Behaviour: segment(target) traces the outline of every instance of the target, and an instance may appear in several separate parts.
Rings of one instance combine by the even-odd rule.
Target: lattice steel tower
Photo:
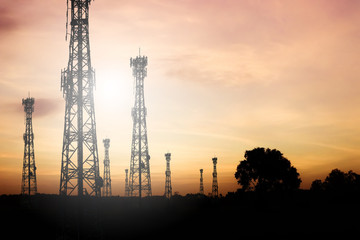
[[[129,196],[129,191],[128,176],[128,169],[125,169],[125,196],[129,197],[127,196]]]
[[[148,62],[147,56],[140,56],[140,52],[138,57],[130,59],[130,66],[133,70],[133,75],[135,79],[136,92],[135,97],[135,104],[132,110],[133,128],[131,154],[130,166],[129,183],[129,196],[138,196],[141,198],[143,192],[147,197],[152,195],[151,187],[150,170],[149,162],[150,158],[148,151],[148,144],[146,120],[147,111],[146,110],[144,96],[144,79],[147,75],[147,71],[146,67]]]
[[[165,185],[165,194],[164,194],[166,198],[171,198],[172,196],[172,191],[171,178],[170,163],[171,157],[171,153],[167,153],[165,154],[166,160],[166,169],[165,174],[166,178]]]
[[[104,172],[103,179],[104,183],[103,187],[102,196],[109,197],[113,196],[112,195],[111,185],[110,168],[109,150],[110,144],[110,139],[104,139],[103,141],[105,150],[104,167]]]
[[[213,164],[213,175],[212,192],[212,196],[214,197],[218,197],[218,189],[217,172],[216,166],[217,164],[217,157],[213,157],[215,158],[212,158]]]
[[[71,28],[69,48],[69,59],[67,67],[61,73],[61,86],[66,103],[62,154],[60,185],[60,195],[76,195],[80,196],[85,195],[100,196],[101,192],[102,181],[99,175],[99,165],[94,104],[93,91],[95,78],[94,77],[94,70],[91,65],[89,37],[89,6],[92,0],[70,0],[72,6],[68,10],[67,14],[71,10],[70,22]]]
[[[198,193],[203,194],[204,194],[203,178],[203,169],[200,169],[200,192]]]
[[[29,98],[22,99],[22,105],[24,106],[24,110],[26,119],[26,125],[25,132],[23,136],[24,142],[24,153],[23,164],[22,177],[21,194],[33,195],[37,193],[36,169],[35,163],[34,148],[34,141],[33,143],[34,138],[32,124],[32,114],[34,111],[34,102],[35,102],[34,98],[27,97]]]

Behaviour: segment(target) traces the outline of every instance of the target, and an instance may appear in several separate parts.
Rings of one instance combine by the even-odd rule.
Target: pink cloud
[[[58,112],[63,106],[63,101],[53,98],[55,99],[47,98],[35,98],[34,111],[33,116],[36,117],[42,117],[46,116],[51,115]],[[21,100],[20,100],[16,102],[7,102],[0,104],[0,107],[2,114],[14,114],[19,115],[24,114],[24,108],[22,104]]]

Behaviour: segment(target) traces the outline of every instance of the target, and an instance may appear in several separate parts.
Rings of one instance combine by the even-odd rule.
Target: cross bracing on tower
[[[140,56],[139,52],[139,56],[130,59],[130,66],[133,70],[133,75],[135,79],[135,103],[132,109],[133,129],[132,138],[131,153],[129,177],[129,196],[138,196],[141,198],[143,193],[147,196],[152,196],[150,172],[150,157],[148,147],[146,117],[147,111],[145,106],[144,91],[144,79],[147,75],[147,71],[146,67],[148,62],[147,56]]]
[[[76,195],[80,196],[84,195],[101,196],[102,179],[99,174],[99,165],[94,104],[93,90],[94,86],[94,70],[91,65],[89,35],[89,6],[92,0],[70,0],[71,7],[67,6],[70,11],[70,23],[71,27],[69,49],[69,59],[67,67],[61,71],[61,87],[65,100],[65,111],[63,141],[62,156],[59,195]]]
[[[166,162],[165,181],[165,192],[164,194],[166,198],[171,198],[172,196],[172,191],[171,178],[170,163],[171,157],[171,153],[167,153],[165,154]]]
[[[29,98],[22,99],[22,105],[24,106],[25,118],[25,122],[26,126],[24,136],[23,134],[24,146],[24,151],[23,164],[22,177],[21,194],[32,195],[36,194],[37,192],[36,168],[35,164],[34,143],[34,137],[32,123],[32,114],[34,111],[34,105],[35,101],[34,98],[27,97]]]
[[[109,197],[113,196],[112,195],[111,181],[110,170],[110,160],[109,156],[110,138],[109,140],[108,138],[103,140],[105,151],[104,166],[103,185],[103,189],[102,196]]]
[[[218,197],[218,189],[217,172],[217,167],[216,169],[217,161],[217,157],[213,157],[215,158],[212,158],[213,164],[213,175],[212,192],[212,196],[214,197]]]
[[[200,188],[199,192],[200,194],[204,194],[204,190],[203,179],[203,169],[200,169]]]
[[[125,196],[128,197],[129,195],[129,190],[128,175],[128,169],[125,169]]]

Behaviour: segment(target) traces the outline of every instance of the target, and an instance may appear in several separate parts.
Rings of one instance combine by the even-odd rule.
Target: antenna
[[[104,173],[103,175],[104,179],[102,196],[107,197],[111,197],[112,195],[111,183],[110,170],[110,162],[109,155],[110,139],[108,138],[104,139],[103,140],[105,150],[104,167]]]
[[[203,195],[204,193],[203,178],[203,169],[200,169],[200,189],[199,193]]]
[[[146,115],[146,111],[143,88],[144,84],[144,79],[146,76],[147,56],[138,56],[135,58],[130,60],[133,71],[133,75],[136,81],[135,103],[132,109],[133,128],[131,152],[129,175],[129,196],[138,196],[140,200],[143,192],[147,196],[152,196],[150,174],[150,159],[147,134]],[[140,55],[140,48],[139,53]]]
[[[135,95],[135,83],[136,79],[134,79],[133,82],[133,95]]]
[[[218,189],[217,172],[216,166],[217,164],[217,159],[218,161],[217,157],[213,157],[215,158],[212,158],[213,164],[213,175],[212,192],[212,197],[218,197]]]
[[[24,142],[24,149],[23,168],[22,175],[21,194],[25,195],[35,195],[37,192],[36,169],[35,163],[34,144],[33,140],[34,140],[33,134],[32,119],[32,114],[34,111],[34,105],[35,99],[30,97],[26,99],[22,99],[22,104],[24,107],[25,116],[26,120],[26,127],[25,132],[23,136]]]
[[[68,31],[68,19],[69,5],[69,0],[67,0],[67,4],[66,19],[66,28],[65,41],[67,41]]]
[[[166,166],[165,177],[166,175],[165,184],[165,191],[164,196],[169,199],[172,197],[172,191],[171,178],[170,163],[171,157],[171,153],[167,152],[165,155],[166,159]]]
[[[74,195],[81,197],[87,195],[100,197],[103,181],[99,172],[99,163],[95,116],[94,105],[94,97],[93,93],[95,82],[95,72],[91,65],[90,55],[89,32],[89,4],[91,0],[67,0],[66,25],[69,36],[69,47],[73,46],[69,51],[69,59],[67,67],[61,73],[61,85],[64,92],[65,106],[63,145],[61,156],[61,165],[59,194],[67,196]],[[73,131],[74,125],[78,126],[77,131]]]

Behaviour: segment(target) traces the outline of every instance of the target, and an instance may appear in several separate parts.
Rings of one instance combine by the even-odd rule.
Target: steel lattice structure
[[[216,166],[217,164],[217,157],[213,157],[215,158],[212,158],[213,164],[213,174],[212,191],[212,196],[214,197],[218,197],[218,189],[217,172]]]
[[[200,189],[199,193],[202,194],[204,194],[204,190],[203,179],[203,169],[200,169]]]
[[[110,170],[110,162],[109,155],[110,139],[104,139],[103,141],[105,150],[104,167],[104,171],[103,180],[104,184],[103,185],[103,189],[102,196],[109,197],[113,196],[112,195],[111,183]]]
[[[91,65],[89,37],[89,6],[92,0],[70,0],[71,6],[67,11],[71,10],[70,21],[71,28],[69,48],[69,61],[66,69],[62,70],[61,79],[61,86],[66,103],[65,112],[61,170],[60,185],[60,195],[76,195],[80,196],[85,195],[100,196],[101,192],[102,181],[99,175],[99,165],[94,104],[93,91],[95,79],[94,76],[94,70]]]
[[[34,144],[34,137],[32,125],[32,114],[34,111],[34,107],[35,99],[29,97],[25,99],[22,99],[22,104],[24,107],[25,116],[26,120],[26,125],[25,132],[23,136],[24,142],[24,153],[23,164],[22,177],[21,194],[33,195],[37,193],[36,167],[35,165]]]
[[[165,183],[165,192],[164,194],[166,198],[171,198],[172,196],[172,191],[171,178],[170,163],[171,157],[171,153],[167,153],[165,154],[166,160],[166,169],[165,174],[166,178]]]
[[[127,196],[129,196],[129,191],[128,176],[128,169],[125,169],[125,196],[129,197]]]
[[[142,197],[143,191],[147,197],[152,195],[150,174],[150,167],[149,162],[150,158],[148,148],[146,117],[147,111],[145,106],[144,93],[144,79],[147,75],[147,71],[146,67],[148,62],[147,56],[139,56],[130,59],[130,66],[133,70],[133,75],[135,79],[136,90],[135,99],[135,104],[132,110],[133,126],[132,140],[130,165],[129,184],[129,196],[137,196]]]

